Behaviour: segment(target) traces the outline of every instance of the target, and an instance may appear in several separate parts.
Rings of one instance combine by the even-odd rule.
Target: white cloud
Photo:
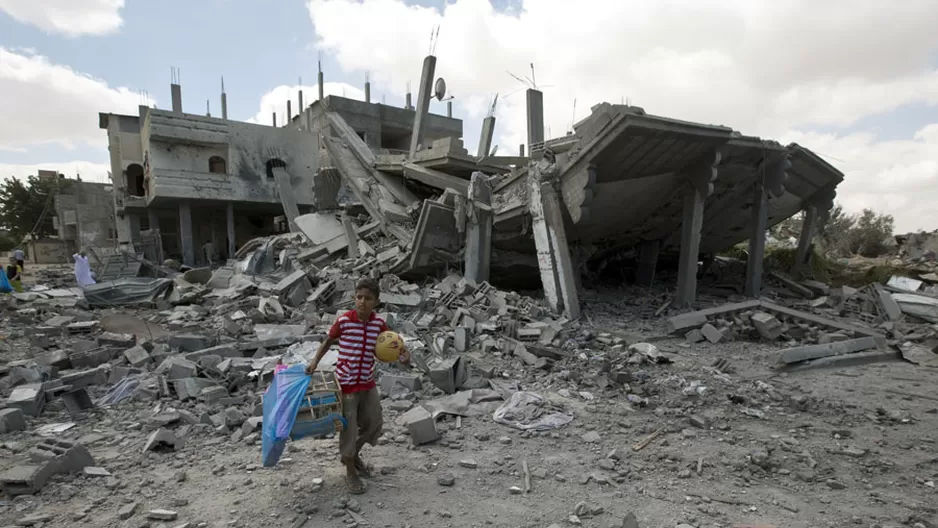
[[[407,5],[401,0],[307,0],[321,50],[334,54],[344,71],[368,73],[379,88],[402,93],[407,80],[415,86],[429,45],[431,28],[440,25],[437,72],[473,120],[483,117],[490,93],[500,92],[496,143],[511,147],[526,142],[523,86],[505,72],[530,77],[530,63],[535,63],[537,83],[545,88],[545,120],[551,137],[563,135],[573,120],[585,117],[594,103],[627,99],[651,113],[706,123],[723,124],[749,134],[773,138],[804,137],[803,145],[845,160],[832,162],[847,174],[839,196],[851,210],[867,204],[894,214],[899,228],[938,227],[938,211],[914,218],[897,210],[916,194],[893,187],[891,200],[868,200],[864,191],[886,177],[919,183],[933,177],[938,151],[933,131],[899,142],[876,142],[871,135],[836,136],[800,135],[792,131],[849,126],[870,115],[882,116],[906,104],[938,105],[938,71],[933,62],[938,45],[933,36],[933,21],[938,19],[938,1],[910,0],[901,3],[791,0],[632,1],[582,0],[573,9],[567,0],[528,0],[509,12],[497,12],[488,0],[456,0],[441,9]]]
[[[83,35],[101,35],[113,32],[120,28],[123,22],[120,11],[124,6],[124,0],[0,0],[0,9],[18,22],[35,26],[48,33],[59,33],[71,37]]]
[[[66,66],[51,63],[46,57],[27,52],[21,52],[0,47],[0,124],[0,150],[19,150],[32,145],[55,143],[70,148],[80,143],[88,143],[103,147],[106,143],[106,133],[98,128],[97,111],[135,114],[142,98],[128,88],[111,88],[103,81],[75,71]]]
[[[0,163],[0,180],[13,177],[24,180],[29,176],[36,176],[39,170],[53,170],[65,175],[69,178],[75,178],[79,174],[84,181],[103,182],[109,182],[108,173],[110,169],[109,164],[84,161],[72,161],[68,162],[33,164],[12,164]]]
[[[298,92],[302,88],[304,96],[304,106],[308,106],[318,99],[318,85],[280,85],[268,91],[262,96],[258,113],[246,121],[266,125],[272,125],[272,114],[276,111],[278,125],[284,125],[287,114],[286,104],[289,99],[291,102],[293,116],[299,115],[299,99]],[[329,82],[323,82],[324,96],[336,95],[353,99],[364,100],[364,90],[345,83]]]

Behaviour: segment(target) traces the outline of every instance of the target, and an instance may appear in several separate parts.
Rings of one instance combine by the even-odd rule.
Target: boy
[[[9,260],[10,262],[6,269],[6,274],[11,286],[15,292],[23,292],[21,277],[22,277],[22,269],[15,256],[11,256]]]
[[[340,434],[339,442],[341,459],[346,468],[346,483],[349,493],[360,494],[364,492],[364,484],[359,474],[368,475],[369,469],[359,455],[365,443],[375,446],[382,432],[383,420],[380,398],[374,378],[375,350],[377,336],[388,329],[385,321],[373,312],[379,300],[380,290],[376,281],[367,278],[357,282],[354,295],[355,309],[341,315],[332,326],[325,341],[321,344],[314,358],[307,367],[308,374],[314,372],[325,353],[335,344],[339,343],[339,356],[335,370],[335,375],[342,391],[344,416],[347,420],[347,426]],[[405,348],[401,353],[399,361],[405,365],[409,363],[409,353]]]

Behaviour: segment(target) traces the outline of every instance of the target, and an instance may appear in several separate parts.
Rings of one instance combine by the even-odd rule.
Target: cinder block
[[[131,366],[138,368],[140,368],[150,363],[152,360],[147,350],[143,347],[138,345],[128,349],[123,352],[123,355]]]
[[[85,369],[94,368],[108,362],[111,358],[111,353],[109,349],[105,348],[96,348],[91,350],[74,352],[69,356],[72,367],[78,369]]]
[[[395,387],[402,387],[411,392],[416,392],[422,390],[422,384],[420,378],[417,376],[383,374],[380,379],[380,382],[382,393],[389,395],[393,393]]]
[[[119,347],[124,349],[132,347],[136,344],[136,337],[132,334],[124,334],[108,332],[105,332],[97,337],[97,342],[100,347],[110,346]]]
[[[201,351],[214,344],[212,338],[196,334],[175,334],[168,339],[168,343],[171,348],[176,349],[182,352],[190,352]]]
[[[28,451],[29,457],[33,462],[50,462],[55,464],[54,469],[55,473],[65,473],[72,474],[80,472],[85,467],[95,465],[95,461],[86,448],[79,443],[60,439],[43,439]]]
[[[102,368],[96,368],[63,375],[60,378],[62,384],[71,386],[76,389],[83,388],[94,385],[102,385],[107,383],[108,374],[106,370]]]
[[[80,388],[61,393],[61,398],[67,410],[72,417],[79,417],[84,411],[95,407],[94,403],[84,388]]]
[[[23,411],[18,408],[9,408],[5,409],[0,409],[0,433],[6,433],[16,431],[21,431],[25,430],[27,425]]]
[[[45,485],[51,476],[56,473],[55,464],[51,462],[41,463],[42,464],[17,466],[10,469],[0,475],[0,486],[5,494],[10,497],[14,497],[20,495],[34,495],[40,491]]]
[[[42,383],[31,383],[14,388],[8,399],[7,403],[8,407],[12,407],[20,409],[25,414],[36,417],[40,415],[43,409],[45,401],[45,394]]]
[[[440,438],[435,426],[435,421],[429,411],[422,407],[415,407],[409,411],[404,415],[403,420],[407,427],[412,441],[415,446],[421,445],[435,441]]]
[[[755,312],[750,318],[756,329],[764,339],[771,341],[778,339],[784,331],[784,326],[777,318],[770,314],[763,312]]]

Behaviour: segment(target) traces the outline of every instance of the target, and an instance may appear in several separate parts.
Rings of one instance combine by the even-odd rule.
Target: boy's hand
[[[409,352],[406,348],[403,348],[399,355],[399,363],[404,364],[402,365],[408,366],[410,363],[411,356]]]
[[[318,362],[314,361],[312,361],[307,365],[306,370],[306,374],[313,374],[316,370],[318,367]]]

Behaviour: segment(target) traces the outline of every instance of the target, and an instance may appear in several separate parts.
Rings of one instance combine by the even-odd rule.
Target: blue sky
[[[930,21],[938,20],[938,2],[910,0],[901,11],[883,3],[746,0],[717,0],[703,4],[673,2],[582,0],[574,10],[566,0],[463,0],[406,2],[399,0],[0,0],[0,123],[0,178],[46,165],[70,174],[69,165],[105,177],[107,155],[104,131],[96,131],[98,111],[130,111],[141,99],[118,89],[146,90],[161,108],[169,105],[170,66],[181,69],[184,110],[201,114],[209,98],[213,115],[219,114],[220,79],[224,75],[231,119],[268,121],[271,107],[284,112],[284,95],[302,79],[311,102],[320,52],[327,82],[347,84],[349,94],[361,89],[367,73],[371,75],[373,99],[400,106],[406,82],[416,83],[431,28],[440,25],[438,74],[445,77],[455,98],[455,116],[463,118],[466,148],[474,152],[481,120],[495,91],[500,93],[495,143],[501,153],[513,153],[524,140],[523,91],[507,73],[528,74],[530,62],[536,64],[539,83],[545,85],[546,122],[553,135],[561,135],[572,120],[586,117],[592,104],[626,98],[652,113],[731,126],[748,134],[801,143],[825,156],[848,176],[837,197],[850,211],[870,207],[896,215],[899,229],[938,228],[938,214],[920,202],[926,196],[938,199],[938,41]],[[812,23],[838,15],[838,25]],[[88,85],[75,81],[89,77],[101,82]],[[431,111],[442,113],[445,107],[437,102]]]

